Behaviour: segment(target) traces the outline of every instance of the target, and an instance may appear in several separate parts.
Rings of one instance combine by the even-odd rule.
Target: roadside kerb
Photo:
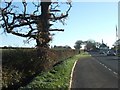
[[[76,60],[74,64],[71,72],[70,79],[69,90],[71,89],[72,82],[73,72],[75,67],[78,60]]]

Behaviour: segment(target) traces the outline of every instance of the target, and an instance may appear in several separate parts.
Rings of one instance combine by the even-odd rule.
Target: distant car
[[[107,52],[107,56],[116,56],[116,53],[115,52],[110,50],[110,51]]]
[[[99,54],[106,55],[106,52],[102,51],[100,51]]]
[[[102,51],[98,52],[101,54],[105,54],[106,53]]]

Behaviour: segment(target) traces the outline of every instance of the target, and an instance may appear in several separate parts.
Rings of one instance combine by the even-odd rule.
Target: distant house
[[[106,52],[110,49],[109,48],[106,44],[104,44],[102,39],[102,44],[99,46],[100,52]]]
[[[115,43],[114,48],[117,49],[117,53],[119,54],[120,57],[120,39],[118,39]],[[116,46],[117,46],[117,47],[116,48]]]
[[[119,46],[120,44],[120,39],[119,39],[115,42],[116,43],[114,44]]]

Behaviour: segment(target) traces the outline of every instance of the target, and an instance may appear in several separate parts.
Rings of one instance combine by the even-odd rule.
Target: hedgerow
[[[66,59],[71,57],[79,53],[78,52],[78,51],[70,49],[63,49],[59,50],[47,49],[46,52],[46,58],[45,60],[41,60],[37,55],[37,49],[10,49],[12,50],[6,49],[8,50],[2,50],[2,87],[5,88],[19,88],[20,86],[24,86],[26,84],[30,82],[30,80],[38,74],[42,72],[42,71],[46,71],[50,69],[54,66],[58,64]]]

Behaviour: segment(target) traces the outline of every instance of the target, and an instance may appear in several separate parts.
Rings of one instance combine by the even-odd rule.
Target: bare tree
[[[63,22],[61,23],[64,24],[65,18],[68,17],[68,14],[72,6],[71,7],[71,2],[65,2],[63,3],[69,7],[63,9],[67,9],[63,11],[59,9],[59,8],[61,4],[60,2],[51,2],[51,0],[41,0],[41,2],[31,2],[31,3],[34,7],[34,11],[31,12],[31,14],[28,10],[27,12],[28,8],[33,8],[27,5],[31,4],[29,3],[24,0],[22,0],[21,5],[22,6],[16,5],[13,1],[7,2],[2,2],[2,5],[0,9],[1,12],[0,17],[1,26],[4,30],[5,32],[22,37],[25,37],[29,39],[27,40],[34,39],[35,39],[38,47],[47,47],[49,42],[51,39],[51,35],[49,31],[65,31],[62,29],[57,29],[49,28],[54,24],[50,24],[57,21]],[[20,11],[20,6],[22,9],[22,11]]]
[[[39,66],[40,69],[35,72],[37,73],[42,71],[40,70],[43,70],[47,68],[45,63],[49,61],[46,60],[48,60],[46,52],[46,47],[48,47],[48,44],[51,39],[50,36],[51,36],[50,31],[64,31],[63,29],[59,29],[55,28],[56,29],[51,28],[52,25],[58,21],[59,21],[63,24],[64,24],[65,18],[68,17],[68,14],[71,8],[72,7],[70,2],[65,2],[64,6],[65,5],[69,6],[65,9],[64,7],[64,10],[59,9],[60,5],[63,5],[59,2],[53,2],[50,0],[40,0],[42,1],[36,0],[38,2],[35,2],[35,0],[32,1],[34,2],[28,2],[24,0],[20,0],[23,1],[18,3],[12,2],[16,0],[12,0],[9,2],[5,1],[7,2],[2,2],[0,9],[0,23],[1,27],[5,32],[10,33],[14,35],[22,37],[26,37],[28,40],[33,39],[35,39],[37,44],[37,47],[39,47],[37,50],[38,57],[34,59],[42,60]],[[15,84],[11,86],[16,88],[16,84]],[[13,82],[11,83],[15,83],[17,82]],[[31,8],[31,12],[30,10]],[[21,85],[21,82],[20,83]]]

